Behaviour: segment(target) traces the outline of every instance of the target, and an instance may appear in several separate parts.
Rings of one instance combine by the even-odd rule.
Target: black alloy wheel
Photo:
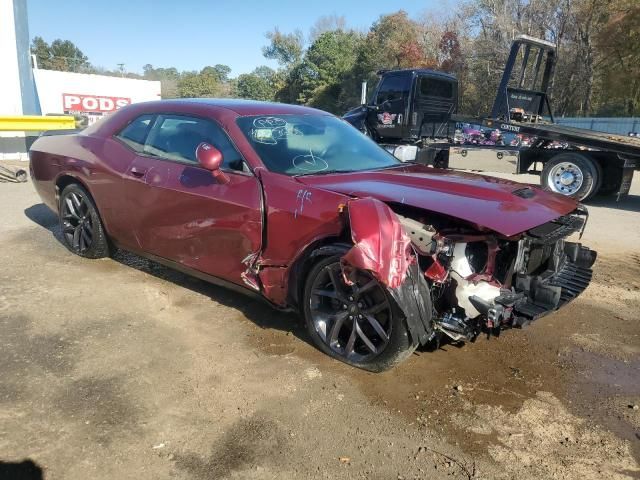
[[[391,367],[403,359],[413,350],[405,325],[404,319],[394,306],[393,300],[384,287],[369,272],[357,270],[352,280],[353,284],[348,284],[343,275],[338,256],[334,256],[318,263],[310,272],[305,291],[305,317],[308,329],[314,341],[322,351],[349,364],[372,371],[380,371]]]
[[[87,191],[78,184],[71,184],[66,187],[61,194],[59,211],[61,228],[64,242],[67,248],[78,255],[89,258],[100,258],[109,255],[109,247],[101,220],[94,203]]]

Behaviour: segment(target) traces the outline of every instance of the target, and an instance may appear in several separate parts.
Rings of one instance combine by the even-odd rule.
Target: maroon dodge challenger
[[[402,163],[350,125],[328,113],[300,106],[235,100],[192,99],[160,101],[127,106],[80,132],[41,136],[30,149],[31,171],[36,189],[46,205],[58,213],[65,244],[73,252],[86,258],[102,258],[121,248],[217,284],[259,296],[277,308],[300,312],[312,339],[320,350],[349,364],[372,371],[386,370],[407,357],[417,346],[442,340],[471,341],[481,333],[498,334],[501,329],[523,326],[565,305],[589,285],[596,253],[566,237],[583,234],[588,211],[572,199],[529,186],[485,176],[454,173],[417,164]]]

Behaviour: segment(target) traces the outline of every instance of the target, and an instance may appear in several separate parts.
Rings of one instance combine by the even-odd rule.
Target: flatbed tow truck
[[[556,62],[555,45],[546,41],[522,35],[514,39],[490,116],[480,118],[457,115],[458,85],[455,77],[437,71],[417,69],[382,71],[371,101],[347,113],[344,118],[400,158],[447,168],[451,153],[469,153],[475,150],[489,150],[496,153],[498,160],[510,155],[516,157],[514,173],[539,173],[544,188],[585,201],[597,194],[612,194],[621,197],[628,194],[634,171],[640,169],[640,139],[563,126],[555,123],[548,92],[553,78]],[[464,145],[456,137],[456,125],[470,125],[526,139],[526,145]],[[481,163],[469,155],[464,168],[483,170]]]

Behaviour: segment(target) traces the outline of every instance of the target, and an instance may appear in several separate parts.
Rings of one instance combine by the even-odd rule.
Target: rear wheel
[[[404,318],[385,288],[367,271],[358,271],[353,285],[348,285],[343,278],[339,256],[335,255],[319,261],[311,270],[306,280],[304,295],[304,316],[308,331],[314,342],[323,352],[348,364],[367,370],[377,372],[386,370],[408,357],[415,348],[410,339]]]
[[[62,192],[60,197],[59,216],[64,244],[72,252],[80,256],[88,258],[101,258],[109,255],[109,246],[103,225],[94,202],[88,192],[81,186],[77,184],[69,184]]]
[[[541,177],[541,185],[550,191],[573,197],[579,200],[586,200],[594,195],[599,189],[602,179],[602,173],[600,165],[595,161],[585,155],[570,152],[557,155],[550,159],[544,166]]]

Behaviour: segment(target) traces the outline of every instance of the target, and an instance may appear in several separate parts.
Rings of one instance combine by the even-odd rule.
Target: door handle
[[[135,167],[132,167],[130,171],[131,175],[135,176],[133,177],[142,178],[146,174],[146,170],[142,170]]]

